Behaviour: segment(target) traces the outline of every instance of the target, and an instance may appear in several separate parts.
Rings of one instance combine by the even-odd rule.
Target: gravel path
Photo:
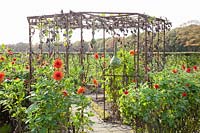
[[[92,126],[93,131],[89,131],[89,133],[133,133],[132,129],[131,128],[131,127],[124,125],[122,125],[114,123],[109,122],[105,122],[98,117],[98,113],[97,115],[96,112],[91,108],[93,107],[89,107],[88,110],[88,111],[92,111],[94,114],[94,116],[90,118],[94,123]],[[95,99],[95,95],[87,95],[87,96],[92,98]],[[101,100],[103,96],[104,95],[100,94],[98,96]]]
[[[118,133],[132,133],[131,128],[128,126],[117,124],[116,124],[105,122],[101,120],[97,117],[97,114],[94,115],[96,116],[91,117],[91,120],[96,123],[92,126],[93,130],[93,131],[88,132],[91,133],[115,133],[113,132]]]

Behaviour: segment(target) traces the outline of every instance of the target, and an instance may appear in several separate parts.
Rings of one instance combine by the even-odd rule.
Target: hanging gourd
[[[90,43],[91,48],[95,47],[94,46],[95,43],[96,45],[96,41],[94,37],[95,33],[95,26],[93,21],[92,24],[92,39]]]
[[[118,68],[120,66],[121,62],[119,58],[117,56],[117,42],[114,42],[114,55],[110,61],[110,67],[113,68]]]

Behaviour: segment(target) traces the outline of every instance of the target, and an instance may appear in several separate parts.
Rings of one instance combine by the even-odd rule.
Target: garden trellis
[[[141,79],[148,80],[148,65],[152,63],[154,70],[161,70],[165,62],[165,47],[167,43],[166,35],[166,31],[170,29],[171,23],[166,19],[158,18],[143,14],[137,13],[108,12],[75,12],[71,11],[68,13],[64,13],[62,10],[60,14],[27,17],[29,25],[29,39],[30,49],[29,53],[30,75],[30,82],[33,74],[32,64],[33,54],[37,52],[33,50],[33,43],[34,37],[39,38],[39,53],[44,53],[43,48],[44,44],[48,46],[48,55],[50,56],[54,53],[56,57],[59,53],[59,47],[63,44],[65,48],[65,52],[64,56],[65,60],[65,71],[66,75],[70,75],[70,67],[69,56],[73,54],[79,55],[79,60],[80,66],[84,66],[85,56],[87,56],[88,61],[88,55],[94,54],[84,49],[85,42],[84,39],[84,30],[92,30],[92,39],[90,43],[91,47],[95,46],[95,34],[98,30],[101,31],[103,41],[101,45],[103,50],[96,52],[105,55],[109,52],[106,51],[106,36],[110,36],[113,40],[113,51],[117,52],[116,51],[119,46],[126,50],[126,46],[133,48],[137,54],[135,54],[133,60],[129,60],[129,62],[134,62],[132,68],[135,74],[131,75],[125,72],[126,68],[125,65],[123,68],[124,70],[122,74],[116,74],[112,71],[110,75],[106,73],[106,68],[102,69],[103,84],[104,116],[105,119],[105,83],[106,77],[110,77],[114,79],[119,76],[122,77],[123,84],[127,84],[127,79],[131,77],[132,78],[138,81]],[[70,47],[74,45],[71,42],[71,38],[73,34],[73,30],[75,30],[78,29],[80,34],[80,47],[79,51],[75,52],[70,52]],[[83,67],[83,71],[80,75],[81,81],[85,80],[86,76],[87,76]],[[144,74],[141,74],[141,63],[143,63],[144,68]],[[130,42],[127,42],[124,38],[130,36],[132,38]],[[103,61],[104,65],[106,61],[104,57]],[[137,87],[139,85],[137,81],[137,83]]]

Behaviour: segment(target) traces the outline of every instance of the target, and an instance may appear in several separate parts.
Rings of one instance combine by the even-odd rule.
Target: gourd
[[[114,47],[114,55],[110,61],[110,67],[113,68],[118,68],[120,66],[121,62],[119,58],[117,56],[117,42],[115,42]]]
[[[92,37],[91,44],[96,44],[96,40],[93,38]]]

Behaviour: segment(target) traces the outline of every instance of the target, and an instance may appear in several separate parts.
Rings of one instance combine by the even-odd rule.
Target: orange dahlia
[[[131,56],[134,56],[135,55],[135,51],[134,50],[130,50],[130,52],[129,52]]]
[[[2,82],[4,80],[5,74],[4,72],[0,72],[0,82]]]
[[[172,71],[173,73],[177,73],[179,71],[177,69],[173,69]]]
[[[81,94],[85,92],[85,87],[83,87],[81,86],[77,91],[78,94]]]
[[[4,61],[5,59],[2,55],[0,58],[0,61]]]
[[[95,79],[93,79],[93,84],[96,86],[98,86],[98,81]]]

